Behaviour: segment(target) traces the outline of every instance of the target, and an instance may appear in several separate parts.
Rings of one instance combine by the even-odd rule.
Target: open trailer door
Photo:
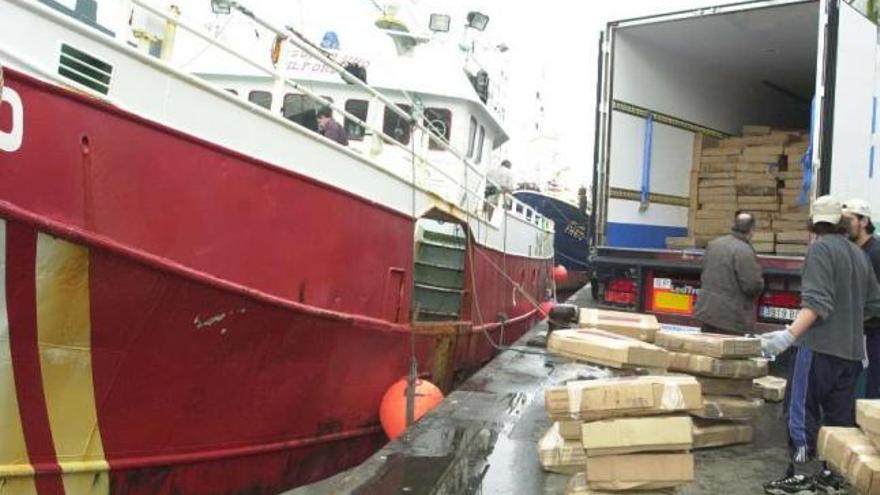
[[[880,185],[880,174],[877,168],[877,154],[876,139],[878,96],[877,85],[877,25],[854,7],[841,0],[823,0],[820,25],[817,83],[818,104],[814,110],[814,123],[818,122],[814,136],[814,149],[812,164],[818,167],[817,181],[813,189],[815,195],[831,194],[843,201],[854,196],[869,199],[874,208],[880,208],[878,189]]]

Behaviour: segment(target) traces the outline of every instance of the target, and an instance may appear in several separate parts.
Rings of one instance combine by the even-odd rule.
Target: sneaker
[[[819,475],[817,475],[815,480],[816,486],[816,491],[819,493],[825,493],[829,495],[836,495],[848,493],[847,484],[846,480],[841,476],[827,469],[821,471]]]
[[[813,478],[802,475],[794,475],[764,484],[764,492],[771,495],[814,495],[816,492],[816,484]]]

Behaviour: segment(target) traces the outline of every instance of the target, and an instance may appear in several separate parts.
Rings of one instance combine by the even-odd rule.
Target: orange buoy
[[[548,317],[555,304],[553,301],[545,301],[539,304],[539,310],[544,318]]]
[[[553,275],[554,281],[558,284],[562,283],[566,280],[568,275],[567,270],[563,265],[557,265],[553,270]]]
[[[388,437],[393,440],[402,434],[406,429],[406,401],[407,378],[405,377],[392,384],[382,398],[379,414],[382,427]],[[428,412],[440,404],[444,397],[440,389],[430,382],[421,379],[416,381],[414,409],[414,418],[416,422]]]

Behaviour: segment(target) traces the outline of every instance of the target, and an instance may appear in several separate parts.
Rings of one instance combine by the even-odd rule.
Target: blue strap
[[[810,125],[808,146],[800,161],[804,174],[799,203],[805,206],[809,201],[809,196],[812,184],[813,176],[812,160],[814,135],[815,131],[815,115],[816,99],[814,95],[811,104]]]
[[[869,179],[874,177],[875,148],[873,141],[875,135],[877,130],[877,105],[878,101],[877,96],[873,97],[872,115],[871,138],[872,141],[870,145],[868,175]]]
[[[649,112],[646,117],[643,155],[642,170],[642,176],[640,194],[640,211],[644,211],[649,207],[650,191],[650,178],[652,150],[654,114]]]

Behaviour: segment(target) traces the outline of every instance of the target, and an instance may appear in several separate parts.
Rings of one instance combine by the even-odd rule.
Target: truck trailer
[[[700,172],[700,164],[711,148],[743,134],[768,132],[766,142],[775,143],[770,128],[799,138],[804,142],[775,166],[787,172],[787,191],[799,190],[797,201],[806,212],[815,197],[830,193],[842,201],[856,196],[868,200],[875,211],[880,211],[880,172],[877,161],[877,97],[880,92],[878,27],[859,7],[840,0],[765,0],[719,6],[611,22],[600,36],[593,188],[594,236],[590,260],[594,269],[592,292],[600,307],[652,313],[667,324],[698,325],[692,316],[698,295],[703,252],[698,233],[699,214],[713,198],[698,194],[698,179],[711,175]],[[800,255],[758,255],[765,275],[765,290],[757,303],[758,331],[792,321],[800,306],[799,288],[804,256]],[[671,248],[670,239],[690,240],[693,245]],[[746,142],[761,144],[761,138],[745,138]],[[784,215],[776,210],[775,223]]]

